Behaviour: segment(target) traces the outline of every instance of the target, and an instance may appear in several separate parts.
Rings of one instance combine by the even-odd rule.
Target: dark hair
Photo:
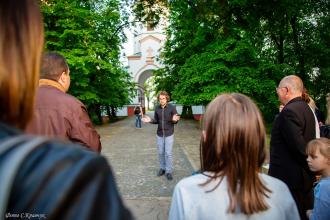
[[[58,80],[64,71],[67,75],[68,73],[69,67],[67,63],[65,58],[61,55],[57,53],[53,52],[49,52],[45,54],[44,53],[42,60],[41,73],[40,78],[43,79],[48,79],[58,81]]]
[[[161,95],[162,95],[166,97],[167,102],[171,101],[170,100],[170,97],[168,93],[165,91],[160,91],[157,96],[157,100],[159,101],[160,94]]]
[[[265,147],[266,135],[262,117],[256,105],[247,96],[236,93],[230,94],[222,94],[215,98],[208,106],[203,120],[204,134],[201,139],[200,152],[201,166],[201,170],[213,172],[216,175],[210,176],[209,180],[200,186],[205,186],[210,182],[220,177],[220,183],[225,175],[228,183],[228,192],[230,200],[228,211],[234,213],[238,206],[244,214],[251,214],[268,209],[265,199],[267,192],[271,192],[260,179],[259,175],[260,169],[265,158]]]
[[[38,5],[35,0],[8,0],[6,1],[0,1],[0,91],[0,121],[19,128],[24,128],[32,116],[35,99],[35,92],[37,87],[40,69],[40,64],[44,38],[44,34],[42,18]]]

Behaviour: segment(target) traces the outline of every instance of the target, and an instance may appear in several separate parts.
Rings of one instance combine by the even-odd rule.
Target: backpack
[[[34,137],[26,135],[19,135],[14,137],[10,137],[4,140],[0,145],[0,158],[4,157],[3,160],[0,160],[0,178],[1,182],[0,191],[0,220],[3,220],[5,216],[5,212],[6,212],[11,190],[15,177],[19,170],[22,163],[29,154],[37,148],[48,141],[48,138],[38,137]]]

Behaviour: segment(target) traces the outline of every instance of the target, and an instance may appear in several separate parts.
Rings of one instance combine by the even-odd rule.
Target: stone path
[[[193,171],[199,169],[199,143],[200,135],[199,122],[192,120],[181,120],[175,127],[175,140],[173,148],[173,159],[174,165],[173,180],[169,181],[163,176],[158,178],[156,174],[159,168],[156,144],[156,129],[157,125],[149,124],[143,124],[141,129],[136,129],[134,124],[135,122],[135,117],[129,117],[125,119],[108,125],[99,126],[97,129],[100,134],[103,148],[102,153],[109,161],[113,169],[120,192],[126,204],[131,210],[137,220],[142,220],[167,219],[172,194],[174,187],[179,180],[187,176],[190,176]]]

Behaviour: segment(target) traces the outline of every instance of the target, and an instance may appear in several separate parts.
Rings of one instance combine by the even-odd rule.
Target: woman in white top
[[[201,173],[184,179],[176,185],[173,196],[169,216],[169,220],[178,220],[185,219],[190,220],[199,219],[203,220],[220,219],[234,219],[299,220],[299,215],[295,203],[286,185],[278,179],[260,173],[260,169],[265,159],[265,147],[266,135],[262,117],[257,107],[248,97],[241,94],[233,93],[231,94],[223,94],[217,97],[208,105],[207,110],[204,116],[204,127],[200,147]]]

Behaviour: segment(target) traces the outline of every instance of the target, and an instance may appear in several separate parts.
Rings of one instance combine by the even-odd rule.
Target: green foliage
[[[167,12],[167,10],[168,2],[163,0],[125,0],[123,1],[127,3],[127,5],[131,6],[132,4],[133,11],[136,16],[139,20],[146,21],[150,27],[154,27],[159,24],[159,21],[166,16]]]
[[[166,67],[155,72],[155,77],[158,91],[164,89],[173,94],[173,99],[186,105],[201,104],[206,104],[220,92],[240,92],[248,95],[256,101],[268,121],[272,120],[274,115],[277,111],[278,102],[274,88],[283,76],[291,74],[299,75],[312,96],[323,109],[325,102],[325,95],[330,92],[329,88],[330,68],[330,33],[329,29],[330,21],[330,1],[318,0],[313,1],[297,0],[239,0],[211,1],[197,0],[189,1],[171,0],[158,0],[162,2],[168,2],[169,16],[169,25],[167,29],[167,40],[161,58]],[[140,9],[147,14],[150,6],[146,5]]]
[[[284,72],[290,72],[290,67],[283,65],[276,65],[263,63],[257,57],[253,47],[247,42],[243,40],[237,41],[231,39],[223,42],[219,41],[212,44],[207,47],[205,52],[191,56],[186,62],[180,70],[178,76],[182,80],[180,84],[176,85],[173,94],[173,98],[184,105],[206,105],[215,97],[220,93],[231,92],[237,92],[242,93],[251,97],[258,103],[260,108],[264,113],[266,118],[273,118],[274,110],[268,106],[276,106],[278,102],[275,94],[276,80],[282,78]],[[264,91],[270,91],[274,93],[271,95]]]
[[[49,0],[40,2],[42,11],[44,15],[46,43],[46,51],[56,51],[65,56],[70,67],[71,81],[70,92],[86,104],[92,115],[95,114],[100,118],[98,106],[107,105],[114,107],[119,107],[129,103],[129,95],[132,93],[134,86],[128,73],[121,65],[119,60],[120,50],[120,46],[125,38],[121,30],[122,24],[126,22],[127,18],[122,16],[120,9],[119,0],[96,0],[92,1],[72,0]]]

